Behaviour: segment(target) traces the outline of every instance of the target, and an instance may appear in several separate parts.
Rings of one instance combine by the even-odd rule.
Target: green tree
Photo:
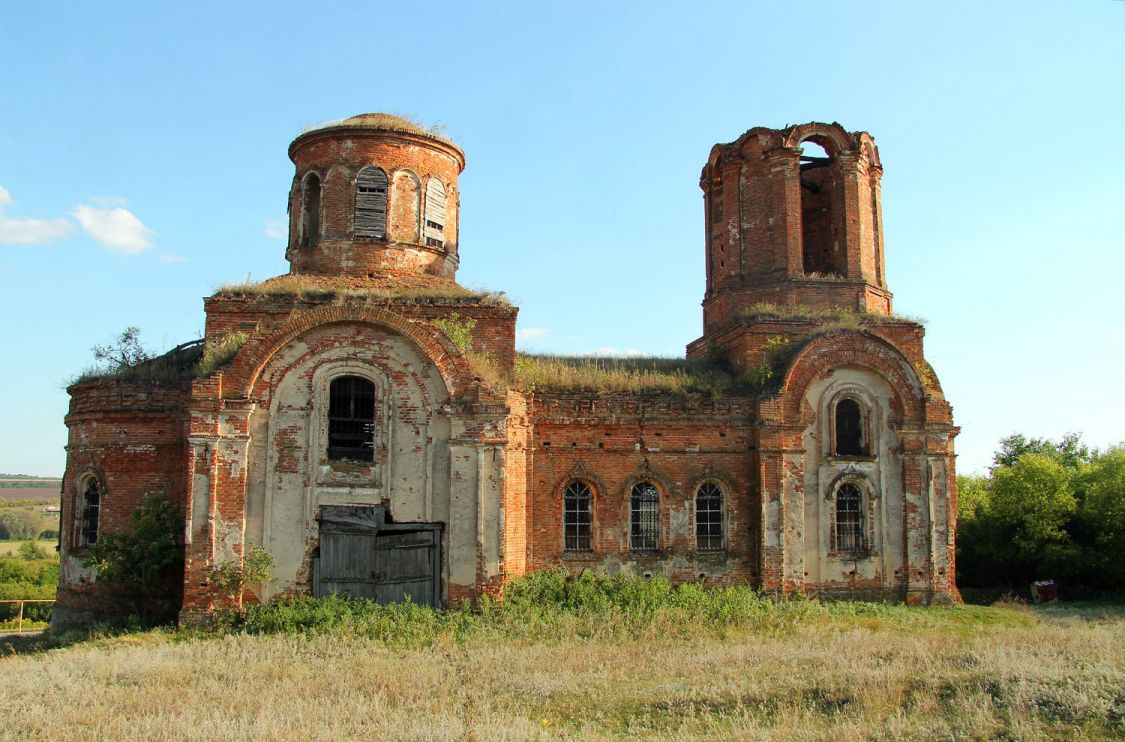
[[[110,372],[119,372],[136,366],[141,363],[152,359],[152,353],[141,345],[140,338],[140,329],[134,326],[130,326],[125,329],[112,341],[106,344],[93,346],[92,350],[97,361],[107,367]]]
[[[242,559],[223,562],[212,569],[211,582],[235,604],[240,612],[243,607],[243,594],[246,588],[254,584],[265,582],[270,578],[270,573],[275,561],[271,553],[259,544],[248,544],[245,549]]]
[[[990,495],[989,510],[998,523],[1006,527],[1010,533],[1017,561],[1028,571],[1025,576],[1041,570],[1056,570],[1062,567],[1069,553],[1070,536],[1065,527],[1077,506],[1072,486],[1073,472],[1051,455],[1031,453],[1022,455],[1013,465],[998,467],[993,473]]]
[[[1028,454],[1037,454],[1047,456],[1054,459],[1064,466],[1075,470],[1082,464],[1091,460],[1092,454],[1090,449],[1082,442],[1080,433],[1067,433],[1057,442],[1044,438],[1027,438],[1021,434],[1013,434],[1000,441],[1000,448],[994,455],[994,463],[993,468],[1014,466],[1021,457]]]
[[[183,529],[183,519],[178,510],[163,493],[154,493],[145,498],[132,513],[133,530],[125,532],[101,533],[84,565],[94,567],[99,580],[123,588],[132,600],[135,613],[147,619],[161,618],[168,608],[164,601],[173,587],[172,583],[183,563],[183,549],[176,542]]]
[[[1092,555],[1090,561],[1105,584],[1118,590],[1125,589],[1125,447],[1118,446],[1097,456],[1082,472],[1084,495],[1082,505],[1082,513],[1093,533]]]
[[[987,506],[989,498],[988,488],[991,480],[987,477],[976,475],[957,475],[957,508],[959,520],[975,518],[980,511]]]
[[[0,533],[5,539],[16,540],[28,540],[35,539],[40,533],[42,526],[41,518],[36,513],[25,510],[12,509],[0,513]]]

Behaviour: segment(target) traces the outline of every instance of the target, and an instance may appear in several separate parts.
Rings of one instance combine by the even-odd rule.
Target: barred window
[[[723,535],[724,530],[723,515],[723,494],[719,486],[711,482],[706,482],[699,487],[696,497],[696,548],[700,551],[719,551],[723,549]]]
[[[384,239],[386,236],[388,180],[386,173],[378,167],[370,166],[360,170],[356,178],[356,192],[354,222],[354,233],[356,237],[364,237]]]
[[[592,547],[592,494],[590,488],[585,484],[579,481],[574,481],[567,486],[564,495],[564,551],[590,551]]]
[[[838,488],[835,499],[835,550],[841,552],[854,552],[864,550],[866,546],[864,535],[863,500],[861,492],[855,484],[845,483]]]
[[[79,510],[79,532],[78,547],[85,547],[94,545],[98,538],[101,489],[98,480],[94,477],[90,477],[83,488]]]
[[[863,456],[868,454],[864,431],[862,410],[859,403],[855,400],[850,398],[844,398],[836,405],[835,416],[835,446],[836,454],[842,456]]]
[[[304,182],[302,198],[302,207],[300,229],[300,245],[304,247],[314,246],[318,243],[320,228],[320,217],[321,183],[319,177],[314,173],[307,176]]]
[[[331,381],[329,393],[328,434],[328,459],[333,460],[349,460],[370,462],[374,460],[374,384],[369,380],[354,376],[342,376]]]
[[[631,527],[630,548],[634,551],[655,551],[658,547],[659,523],[659,496],[657,488],[652,483],[645,481],[637,484],[632,488],[631,501]]]

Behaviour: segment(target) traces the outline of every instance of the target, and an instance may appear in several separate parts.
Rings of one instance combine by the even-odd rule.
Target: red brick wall
[[[359,276],[395,273],[421,273],[454,277],[458,260],[459,193],[456,180],[464,165],[464,154],[452,144],[425,135],[377,129],[325,129],[302,134],[291,146],[290,155],[297,167],[290,198],[290,238],[288,255],[296,273],[355,275]],[[390,240],[354,237],[355,177],[361,168],[371,165],[380,166],[390,178],[388,222]],[[423,210],[427,180],[434,177],[444,184],[447,199],[444,247],[427,247],[421,230],[406,222],[417,217],[413,195],[407,194],[396,174],[408,170],[419,179]],[[317,244],[307,247],[300,245],[301,186],[309,172],[317,172],[322,182],[320,232]]]
[[[66,422],[68,429],[68,455],[62,490],[60,553],[64,563],[63,575],[60,580],[57,609],[61,619],[70,613],[126,614],[134,610],[133,597],[90,580],[89,569],[80,575],[79,568],[89,552],[77,547],[80,483],[89,472],[95,474],[103,485],[99,515],[99,535],[132,530],[131,513],[150,494],[162,493],[183,512],[185,487],[185,387],[158,387],[111,380],[80,383],[70,387],[71,403]]]

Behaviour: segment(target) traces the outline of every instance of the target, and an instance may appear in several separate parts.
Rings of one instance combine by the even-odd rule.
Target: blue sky
[[[520,305],[521,348],[547,352],[630,352],[677,356],[702,331],[703,215],[698,175],[713,143],[732,141],[748,128],[824,120],[874,134],[882,157],[887,272],[897,311],[927,319],[926,350],[955,409],[960,471],[983,470],[999,438],[1013,431],[1053,437],[1078,430],[1099,447],[1125,440],[1125,157],[1125,1],[1013,2],[446,3],[435,0],[413,9],[402,3],[163,3],[9,2],[0,20],[0,244],[4,353],[0,472],[58,475],[65,465],[65,381],[93,361],[90,347],[135,324],[154,351],[197,337],[203,328],[202,298],[222,283],[287,273],[279,232],[292,171],[285,148],[308,125],[367,111],[396,111],[445,128],[469,157],[461,182],[461,283],[504,290]]]

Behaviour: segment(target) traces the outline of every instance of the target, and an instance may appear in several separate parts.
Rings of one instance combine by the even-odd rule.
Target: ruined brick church
[[[828,124],[751,129],[733,142],[714,146],[703,168],[706,278],[702,336],[688,345],[682,374],[710,363],[736,381],[718,393],[662,389],[598,390],[575,385],[521,384],[516,369],[515,306],[457,285],[459,180],[466,158],[457,144],[398,117],[368,113],[302,133],[288,148],[296,168],[290,193],[289,274],[254,285],[225,287],[205,300],[206,336],[127,372],[86,379],[71,386],[56,627],[120,613],[131,596],[100,582],[84,561],[100,535],[130,528],[130,515],[147,496],[165,497],[182,512],[184,563],[171,597],[182,621],[201,620],[231,599],[213,588],[213,569],[260,544],[277,560],[269,581],[246,590],[245,600],[335,593],[448,607],[501,591],[506,581],[552,566],[758,588],[773,595],[803,592],[927,603],[954,600],[955,428],[935,373],[923,356],[923,327],[894,315],[885,275],[879,154],[871,135]],[[820,145],[822,157],[805,155],[807,141]]]

